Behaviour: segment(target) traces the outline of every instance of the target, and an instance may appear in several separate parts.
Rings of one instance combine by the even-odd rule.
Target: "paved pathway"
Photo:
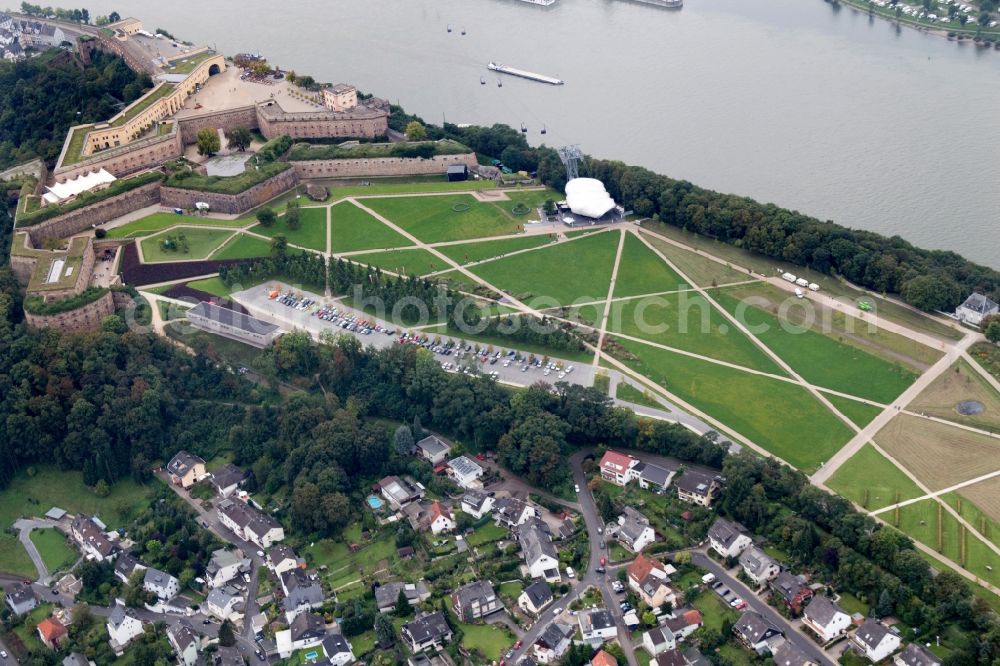
[[[930,493],[921,496],[896,503],[886,507],[869,512],[870,515],[875,516],[884,513],[928,499],[936,498],[941,496],[968,486],[972,485],[1000,476],[1000,470],[994,471]]]
[[[607,325],[612,306],[612,300],[615,290],[620,263],[626,238],[626,230],[621,228],[619,242],[616,250],[611,277],[600,323],[598,329],[598,339],[593,360],[593,365],[598,367],[603,352],[602,352],[607,332]]]
[[[55,529],[57,522],[46,519],[26,519],[22,518],[15,521],[13,525],[18,532],[19,540],[29,556],[38,574],[38,582],[43,585],[48,585],[51,581],[50,573],[44,561],[30,537],[31,532],[35,529]]]

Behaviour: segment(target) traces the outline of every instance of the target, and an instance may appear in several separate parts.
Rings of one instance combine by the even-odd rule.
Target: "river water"
[[[332,82],[348,82],[398,103],[433,122],[527,125],[532,143],[579,143],[588,154],[622,160],[710,188],[747,195],[853,227],[900,235],[919,246],[954,250],[980,262],[1000,268],[1000,135],[995,126],[1000,104],[1000,54],[926,35],[817,0],[688,0],[682,11],[667,10],[623,0],[561,0],[547,9],[512,0],[231,0],[152,3],[140,0],[95,0],[87,5],[94,15],[116,10],[195,42],[209,43],[225,53],[260,51],[274,64]],[[484,67],[491,60],[565,79],[566,85],[557,87],[504,77],[502,88]]]

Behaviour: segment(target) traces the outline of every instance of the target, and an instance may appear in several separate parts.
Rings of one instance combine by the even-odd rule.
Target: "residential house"
[[[72,597],[76,596],[83,590],[83,582],[72,574],[66,574],[57,581],[55,587],[61,594]]]
[[[175,455],[168,463],[166,469],[172,483],[187,488],[209,476],[205,466],[205,461],[200,457],[182,450]]]
[[[955,311],[956,318],[965,323],[977,326],[981,324],[984,318],[990,315],[994,315],[1000,313],[1000,306],[985,295],[979,293],[973,292]]]
[[[536,580],[524,588],[518,598],[518,605],[524,612],[538,617],[544,608],[552,602],[554,597],[551,589],[547,582],[543,580]]]
[[[587,642],[603,642],[617,636],[617,627],[613,617],[608,609],[602,607],[580,611],[577,617],[583,640]]]
[[[62,666],[96,666],[95,662],[88,660],[85,655],[79,652],[73,652],[65,657],[61,662]]]
[[[801,613],[804,606],[813,596],[813,590],[808,586],[804,577],[794,575],[787,571],[783,571],[769,583],[772,595],[777,595],[793,615],[797,616]]]
[[[609,449],[604,455],[599,463],[602,479],[620,486],[625,486],[632,478],[631,471],[640,461],[633,457]]]
[[[179,580],[167,573],[148,566],[145,571],[143,582],[143,589],[148,592],[153,594],[161,601],[166,601],[171,599],[179,593]]]
[[[423,580],[416,583],[392,582],[384,583],[374,588],[375,597],[378,610],[382,613],[389,613],[394,612],[401,592],[405,594],[408,602],[412,605],[419,604],[430,597],[430,592]]]
[[[888,627],[877,620],[868,617],[858,628],[851,639],[852,646],[874,664],[886,659],[901,646],[901,638]]]
[[[651,607],[659,607],[666,602],[677,604],[677,590],[670,584],[670,580],[663,564],[657,560],[640,554],[629,566],[627,570],[627,576],[629,587],[639,595],[642,600]]]
[[[817,635],[823,644],[831,641],[845,633],[852,623],[850,615],[830,599],[824,596],[819,596],[813,598],[806,607],[803,614],[803,624]]]
[[[141,621],[135,617],[132,610],[127,608],[122,603],[118,603],[108,617],[106,626],[110,639],[110,644],[116,655],[121,654],[129,643],[137,637],[143,634],[143,627]]]
[[[423,439],[416,443],[417,454],[429,462],[433,465],[437,465],[445,461],[452,447],[437,437],[432,435]]]
[[[909,643],[904,650],[895,656],[893,661],[895,666],[942,666],[942,660],[925,648],[917,643]],[[777,666],[784,666],[780,664]]]
[[[211,475],[211,483],[219,495],[224,498],[230,497],[239,487],[248,476],[247,472],[230,462]]]
[[[282,659],[287,659],[295,651],[320,645],[326,635],[325,621],[321,616],[306,612],[299,614],[291,621],[287,630],[276,632],[275,637],[276,648],[279,655]]]
[[[713,666],[712,662],[700,652],[699,648],[693,647],[689,647],[682,652],[687,666]]]
[[[780,565],[760,548],[756,546],[751,546],[740,556],[739,561],[744,573],[757,587],[761,587],[774,578],[780,573],[781,569]]]
[[[642,639],[642,645],[652,658],[663,652],[676,648],[676,640],[672,632],[669,628],[665,627],[655,627],[644,633]]]
[[[491,511],[495,502],[494,498],[484,491],[473,489],[469,489],[462,497],[460,506],[462,511],[472,516],[478,520]]]
[[[115,575],[123,582],[128,583],[132,575],[137,571],[144,571],[146,568],[136,557],[129,552],[121,552],[115,561],[114,570]]]
[[[575,631],[574,626],[552,621],[539,635],[532,647],[532,655],[538,664],[552,664],[560,661],[571,644]]]
[[[721,478],[717,476],[712,476],[692,470],[686,470],[681,476],[674,480],[674,484],[678,492],[678,498],[682,501],[699,505],[708,508],[722,492]]]
[[[502,498],[496,501],[494,511],[494,516],[496,524],[510,529],[520,526],[537,515],[535,509],[520,499],[514,498]]]
[[[541,521],[533,520],[520,526],[517,533],[527,568],[531,578],[542,578],[549,582],[561,582],[558,555],[550,536]]]
[[[708,537],[711,548],[723,558],[737,558],[752,544],[752,540],[745,528],[739,523],[718,517],[708,531]]]
[[[378,484],[382,495],[389,503],[393,510],[399,510],[409,503],[417,501],[424,497],[424,491],[413,482],[407,479],[401,478],[397,476],[389,476],[382,479]]]
[[[223,525],[232,531],[239,537],[253,543],[262,549],[267,549],[273,544],[284,539],[284,531],[280,524],[270,516],[256,509],[241,501],[228,498],[221,500],[218,504],[218,515]]]
[[[299,569],[293,569],[280,575],[280,582],[285,595],[282,605],[289,623],[300,613],[319,607],[325,602],[325,595],[317,573]]]
[[[448,532],[453,531],[456,527],[456,523],[449,508],[436,500],[431,503],[428,513],[427,523],[433,534],[437,535],[443,532]]]
[[[452,632],[443,613],[439,611],[420,615],[412,621],[401,626],[401,635],[412,652],[421,652],[429,648],[439,649],[452,639]]]
[[[229,620],[234,623],[239,621],[243,615],[245,606],[243,597],[239,590],[229,584],[213,589],[207,596],[205,606],[208,612],[220,620]]]
[[[46,617],[37,625],[36,630],[39,637],[42,643],[51,650],[58,651],[68,636],[68,632],[65,626],[53,617]]]
[[[355,659],[351,646],[341,633],[328,633],[323,639],[321,643],[324,653],[330,665],[331,666],[343,666],[351,662]]]
[[[623,514],[619,516],[618,521],[620,526],[617,535],[618,542],[629,551],[639,553],[655,540],[655,532],[646,517],[631,507],[625,506]]]
[[[37,605],[37,599],[31,586],[20,583],[15,583],[9,589],[5,597],[5,601],[14,613],[19,616],[27,613],[34,609]]]
[[[617,661],[614,657],[607,652],[601,649],[592,657],[590,662],[591,666],[618,666]]]
[[[293,569],[303,569],[307,566],[305,560],[299,557],[291,547],[284,544],[276,544],[268,550],[266,563],[268,568],[277,576],[287,572]]]
[[[633,473],[637,474],[638,483],[641,488],[651,490],[658,494],[665,492],[668,487],[673,476],[673,472],[661,466],[650,463],[641,463],[633,468]]]
[[[467,623],[506,609],[489,581],[475,581],[459,588],[452,593],[451,598],[454,611],[461,620]]]
[[[743,645],[761,655],[771,653],[775,647],[783,641],[784,635],[780,628],[763,615],[755,611],[746,611],[732,627],[732,631]]]
[[[467,456],[460,456],[449,461],[447,464],[449,474],[461,488],[478,488],[483,486],[480,480],[484,473],[483,467]]]
[[[85,556],[89,559],[100,561],[112,559],[117,555],[120,547],[105,534],[106,527],[95,518],[80,514],[75,517],[71,523],[70,529],[71,535],[78,545]]]
[[[249,571],[250,561],[239,549],[223,549],[214,550],[205,572],[205,577],[208,587],[213,588],[221,586],[237,577],[241,571]]]
[[[688,610],[668,616],[663,622],[663,626],[671,630],[677,642],[682,642],[685,638],[693,633],[703,625],[703,619],[701,613],[696,610]]]
[[[812,660],[801,650],[789,641],[786,641],[774,649],[773,656],[775,666],[819,666],[818,663]]]
[[[245,666],[245,662],[238,648],[234,646],[230,647],[219,646],[216,651],[211,655],[211,666]]]
[[[651,661],[650,666],[656,665],[657,666],[689,666],[682,653],[676,649],[671,649],[660,653]]]
[[[168,640],[175,652],[180,666],[195,666],[198,661],[198,657],[201,646],[201,641],[200,637],[186,620],[181,620],[178,624],[168,627],[166,632]]]

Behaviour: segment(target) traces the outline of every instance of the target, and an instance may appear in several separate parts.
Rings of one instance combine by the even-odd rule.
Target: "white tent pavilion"
[[[96,172],[88,173],[62,183],[58,183],[46,188],[48,190],[41,196],[47,204],[57,204],[77,196],[82,193],[92,190],[98,187],[108,185],[117,179],[103,168]]]
[[[596,179],[588,178],[576,178],[568,181],[565,188],[567,205],[574,214],[596,219],[601,217],[616,208],[616,204],[607,192],[602,182]]]

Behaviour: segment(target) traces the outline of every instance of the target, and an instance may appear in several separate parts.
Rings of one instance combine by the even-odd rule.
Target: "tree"
[[[199,155],[210,156],[218,152],[221,148],[221,141],[216,130],[209,128],[200,129],[197,135],[197,147]]]
[[[106,316],[102,319],[101,324],[102,330],[106,332],[120,334],[127,332],[127,326],[122,317],[116,314]]]
[[[224,620],[219,629],[218,635],[219,645],[225,647],[230,647],[236,644],[236,639],[232,624],[228,620]]]
[[[909,304],[926,311],[944,311],[953,310],[960,300],[960,291],[958,285],[951,279],[942,275],[919,275],[903,283],[901,291],[904,299]]]
[[[375,622],[374,627],[377,640],[380,648],[387,649],[393,645],[395,641],[395,633],[393,625],[386,615],[379,613],[375,618]]]
[[[403,589],[400,589],[395,608],[395,613],[397,617],[408,617],[413,611],[412,607]]]
[[[251,66],[251,71],[255,74],[259,76],[263,76],[270,73],[271,69],[267,62],[263,60],[256,60]]]
[[[427,131],[424,125],[415,120],[410,122],[406,126],[405,133],[408,140],[411,141],[422,141],[428,139]]]
[[[112,11],[108,16],[108,18],[109,22],[113,23],[118,21],[121,20],[120,14],[116,11]]]
[[[988,323],[985,328],[985,337],[991,342],[996,343],[1000,343],[1000,318],[994,318],[994,320]]]
[[[278,235],[273,238],[271,245],[271,250],[273,254],[279,255],[283,255],[286,253],[288,244],[287,239],[284,235]]]
[[[230,146],[240,151],[245,151],[250,145],[252,141],[252,136],[249,130],[243,127],[238,127],[226,132],[226,137]]]
[[[265,207],[257,212],[255,216],[258,222],[264,227],[270,227],[275,223],[277,216],[273,210]]]
[[[402,456],[407,456],[411,454],[415,444],[412,432],[409,427],[404,424],[398,427],[394,434],[394,446],[398,454]]]
[[[107,498],[110,494],[110,488],[107,483],[104,479],[99,479],[94,488],[95,495],[100,498]]]
[[[298,202],[293,200],[288,203],[284,217],[284,221],[287,228],[293,231],[300,228],[300,212]]]

